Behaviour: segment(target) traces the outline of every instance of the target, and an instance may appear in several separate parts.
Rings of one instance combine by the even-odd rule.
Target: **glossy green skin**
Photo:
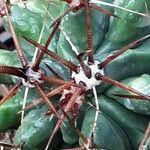
[[[86,51],[88,47],[87,44],[87,40],[86,21],[86,15],[84,10],[81,10],[76,12],[71,12],[62,19],[61,24],[61,30],[57,48],[57,53],[65,58],[74,62],[77,62],[73,59],[76,59],[76,53],[72,51],[73,47],[69,45],[74,45],[76,48],[78,52],[78,53]],[[104,40],[104,36],[108,29],[109,23],[109,16],[107,16],[103,14],[96,10],[92,10],[92,23],[93,41],[93,45],[94,51],[101,45]],[[62,12],[67,9],[67,6],[65,4],[63,8],[62,7]],[[69,37],[69,42],[70,40],[72,44],[69,43],[67,38],[65,38],[66,36]],[[109,10],[111,10],[107,7],[104,7]]]
[[[73,128],[72,128],[68,119],[65,119],[65,127],[63,124],[60,129],[61,129],[62,137],[65,142],[71,145],[72,144],[74,144],[78,142],[79,140],[79,135],[77,135],[77,134]],[[86,104],[82,105],[83,106],[79,108],[79,115],[77,119],[77,126],[80,130],[83,124],[83,121],[86,111],[89,106],[85,103]],[[69,117],[71,118],[71,114]]]
[[[132,149],[130,143],[126,134],[118,124],[108,116],[104,113],[102,112],[98,117],[97,126],[93,135],[94,143],[96,148],[111,149],[116,149],[119,147],[120,150],[126,150],[126,149],[130,150]],[[89,108],[85,115],[82,128],[82,132],[86,137],[90,139],[92,135],[92,132],[93,124],[95,116],[95,110],[91,108]],[[83,142],[80,138],[80,144],[83,145]]]
[[[61,132],[63,137],[62,137],[64,141],[65,142],[71,145],[72,144],[76,143],[76,141],[77,143],[79,138],[77,134],[75,133],[73,128],[71,128],[70,123],[67,119],[64,121],[65,125],[66,126],[62,125],[61,128]]]
[[[69,43],[65,38],[64,34],[61,32],[59,38],[57,48],[57,54],[58,54],[62,57],[66,59],[71,61],[72,62],[76,63],[79,61],[77,61],[75,52],[72,50],[72,48]]]
[[[44,8],[47,3],[38,0],[34,0],[33,5],[30,5],[29,10],[25,8],[21,8],[16,5],[13,6],[11,12],[12,10],[11,18],[12,22],[17,33],[19,33],[18,38],[23,50],[25,50],[26,56],[29,62],[31,62],[31,57],[32,59],[34,50],[33,52],[34,47],[28,44],[28,42],[24,40],[21,36],[26,36],[35,40],[36,40],[40,33],[41,32],[43,17],[45,10]],[[23,92],[22,95],[18,94],[12,98],[12,99],[2,106],[0,108],[0,131],[6,130],[6,129],[10,128],[10,127],[20,123],[20,115],[17,113],[21,110],[22,106],[23,96]],[[3,65],[11,66],[16,67],[21,67],[20,61],[16,52],[17,51],[9,52],[11,51],[0,50],[0,64]],[[0,75],[0,83],[7,84],[13,84],[18,82],[18,78],[17,77],[1,74]],[[52,21],[52,19],[49,19],[47,23],[44,32],[47,33],[42,36],[42,42],[46,40],[48,38],[49,34],[49,25]],[[50,11],[50,12],[54,12],[54,16],[50,16],[56,18],[59,14],[59,7],[58,6],[56,10],[51,4]],[[49,48],[54,49],[54,44],[56,48],[56,42],[57,38],[54,38],[53,42],[52,43],[49,47]],[[30,91],[29,97],[33,98],[32,100],[37,98],[39,97],[32,96],[31,92]],[[6,22],[6,18],[4,18],[5,26],[8,30],[8,26]],[[44,71],[49,69],[47,69],[44,65],[42,66]],[[34,6],[36,5],[35,4],[39,6],[39,8]],[[48,73],[51,71],[47,71]],[[31,102],[30,98],[29,99]]]
[[[44,149],[43,141],[46,145],[46,140],[48,140],[49,136],[52,132],[55,124],[56,123],[56,119],[54,118],[50,120],[50,117],[46,116],[45,116],[44,112],[48,109],[44,107],[42,108],[36,109],[29,112],[29,114],[25,117],[23,122],[17,131],[14,138],[14,142],[17,146],[18,145],[22,143],[23,143],[24,150],[37,150]]]
[[[22,110],[21,109],[21,104],[20,106],[17,102],[15,105],[14,100],[15,99],[11,99],[11,102],[9,103],[7,103],[2,106],[1,105],[0,112],[0,132],[5,131],[10,128],[16,125],[19,125],[20,121],[20,114],[19,116],[18,111]]]
[[[109,97],[114,99],[115,100],[116,100],[123,105],[128,109],[133,110],[131,111],[139,113],[141,114],[150,115],[150,102],[148,100],[143,101],[134,99],[129,100],[128,98],[120,98],[116,96],[112,95],[115,94],[119,94],[132,95],[132,94],[126,91],[119,88],[117,88],[113,86],[114,87],[109,88],[106,92],[106,95]],[[150,76],[145,74],[139,77],[131,77],[124,80],[122,82],[127,85],[145,94],[145,95],[149,95],[150,88],[149,84],[150,80]]]
[[[28,6],[28,10],[27,8],[21,8],[16,5],[12,5],[14,6],[11,8],[12,13],[11,16],[11,20],[13,24],[15,30],[18,34],[18,38],[23,50],[29,55],[27,56],[33,56],[33,54],[35,47],[31,46],[30,45],[29,43],[20,37],[21,36],[25,36],[36,41],[38,41],[38,38],[41,33],[42,28],[45,14],[45,9],[43,8],[47,7],[47,2],[43,1],[43,2],[39,0],[35,0]],[[41,35],[43,35],[40,43],[44,45],[46,40],[47,40],[52,29],[50,31],[49,27],[53,20],[53,19],[57,18],[60,14],[60,11],[61,3],[57,4],[57,7],[53,7],[54,3],[51,3],[49,10],[49,13],[53,15],[49,16],[49,14],[46,21],[45,20],[44,34]],[[56,52],[57,39],[58,33],[57,33],[52,40],[51,43],[48,48],[55,52]],[[6,22],[6,17],[4,17],[5,27],[8,31],[9,29],[9,28]],[[37,7],[34,6],[36,5]]]
[[[16,95],[10,99],[10,100],[6,102],[1,106],[0,107],[0,131],[5,131],[10,128],[16,125],[19,125],[20,123],[20,119],[21,117],[19,113],[17,112],[21,111],[22,107],[24,94],[24,90],[21,91],[16,94],[18,95]],[[29,95],[27,100],[27,104],[31,103],[33,100],[37,98],[37,96],[34,90],[30,90]]]
[[[144,43],[134,50],[130,50],[121,56],[119,57],[111,63],[105,68],[105,72],[106,76],[119,81],[120,80],[134,76],[140,75],[146,73],[150,73],[149,67],[150,65],[150,60],[149,62],[150,55],[149,48],[150,44],[150,40],[148,40],[144,42]],[[101,105],[103,105],[104,106],[99,105],[102,107],[101,110],[120,126],[122,127],[129,137],[130,141],[132,144],[132,146],[127,148],[134,149],[132,148],[137,149],[148,123],[149,117],[145,117],[141,115],[141,116],[138,114],[134,114],[133,112],[126,109],[117,103],[116,102],[112,102],[113,100],[109,101],[111,102],[107,101]],[[90,115],[92,115],[91,111],[89,110],[86,115],[83,123],[82,130],[89,137],[91,134],[91,129],[90,122],[92,122],[93,116],[91,118]],[[71,46],[64,40],[62,40],[58,45],[66,42],[67,43],[62,46],[64,46],[63,50],[66,52],[64,53],[58,49],[58,53],[62,53],[60,54],[65,58],[69,58],[75,62],[77,62],[74,58],[75,56],[71,54],[74,53],[70,50]],[[110,53],[103,51],[99,51],[95,56],[96,59],[103,61]],[[130,42],[136,37],[130,38],[125,35],[125,36],[122,37],[125,39],[118,37],[118,41],[119,39],[123,40],[127,40],[125,44]],[[102,147],[99,138],[96,138],[95,142],[98,147]],[[135,33],[140,31],[138,27],[137,29],[133,30],[133,32],[129,31],[134,37]],[[105,135],[107,133],[100,132],[100,134],[98,131],[105,130],[107,128],[103,129],[99,128],[95,135],[98,132],[100,136],[101,134]],[[145,104],[141,102],[139,108],[141,105],[141,109]],[[122,145],[122,149],[127,149],[123,145],[123,142]],[[139,120],[140,116],[143,121],[144,122],[140,121],[139,123]],[[129,18],[132,19],[137,19],[133,14],[133,18]],[[103,96],[104,100],[103,101],[109,99]],[[107,144],[107,145],[103,143],[105,147],[106,146],[110,144],[111,146],[111,143]],[[113,123],[111,121],[112,127],[113,125],[117,128]],[[128,123],[126,123],[126,120],[128,120]],[[104,118],[103,120],[105,122],[106,122]],[[149,109],[146,111],[149,112]],[[120,47],[123,45],[119,45]],[[64,50],[67,49],[67,51]],[[114,146],[113,149],[115,149]]]
[[[149,122],[150,117],[143,116],[138,114],[134,113],[131,111],[120,105],[120,104],[113,100],[104,96],[99,95],[98,99],[99,99],[100,110],[106,114],[107,115],[121,127],[123,128],[123,129],[126,133],[130,141],[133,148],[136,149],[138,148],[138,146],[140,143],[146,129]],[[93,101],[95,101],[94,98]]]
[[[139,47],[133,50],[129,50],[123,54],[106,66],[105,71],[106,76],[111,77],[111,78],[119,81],[133,76],[136,76],[144,74],[149,74],[150,72],[149,65],[150,67],[150,60],[149,62],[150,54],[149,47],[150,43],[150,39],[147,39],[149,40],[143,42]],[[96,55],[96,58],[102,61],[102,60],[106,59],[106,57],[111,53],[107,53],[107,54]]]
[[[138,38],[148,34],[150,31],[148,20],[144,17],[139,15],[127,12],[126,11],[115,8],[115,14],[119,16],[120,18],[121,19],[115,18],[114,18],[110,25],[110,27],[108,32],[106,35],[106,39],[101,47],[98,49],[97,54],[102,53],[106,53],[112,51],[117,50],[134,40],[138,39]],[[145,7],[145,3],[147,4],[148,8],[149,11],[150,9],[150,1],[148,0],[138,0],[134,1],[126,0],[116,0],[116,3],[120,4],[120,6],[138,12],[142,13],[146,13]]]
[[[16,52],[11,52],[3,50],[0,50],[0,65],[5,65],[17,67],[20,67],[20,64],[18,64],[19,60],[17,55]],[[11,84],[14,82],[12,81],[16,79],[11,76],[5,74],[4,76],[4,74],[0,74],[0,83],[7,84]]]

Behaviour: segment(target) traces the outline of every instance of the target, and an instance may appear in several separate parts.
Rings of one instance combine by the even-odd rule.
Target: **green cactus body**
[[[139,144],[140,144],[141,138],[146,128],[149,121],[149,117],[136,114],[131,111],[130,111],[126,109],[122,106],[117,103],[113,100],[104,96],[99,96],[99,102],[102,113],[103,112],[111,118],[122,127],[128,136],[131,143],[134,149],[137,149]]]
[[[2,50],[0,52],[0,62],[1,66],[2,64],[10,66],[14,66],[18,67],[21,65],[19,64],[18,63],[19,60],[17,55],[16,52],[10,52]],[[12,84],[15,79],[11,76],[0,74],[0,83],[7,84]]]
[[[111,24],[111,28],[110,26],[108,33],[106,35],[106,39],[102,46],[101,46],[97,52],[98,54],[101,53],[106,53],[110,51],[118,50],[119,49],[128,43],[137,39],[142,36],[147,34],[150,33],[150,30],[148,22],[148,18],[143,16],[138,15],[133,13],[130,13],[126,11],[115,8],[115,12],[120,18],[121,19],[114,18],[110,24]],[[124,1],[120,0],[115,2],[124,8],[125,8],[141,13],[146,12],[145,4],[147,4],[148,7],[149,5],[149,1],[147,0],[142,0],[132,1],[128,0]],[[147,11],[149,11],[149,6]]]
[[[144,114],[145,114],[149,115],[150,111],[149,113],[150,106],[149,101],[144,101],[144,102],[140,100],[131,100],[127,98],[123,99],[124,98],[120,98],[116,96],[113,95],[116,94],[124,94],[131,95],[131,93],[129,93],[118,88],[111,87],[111,88],[106,91],[106,95],[109,97],[114,98],[112,99],[116,100],[122,104],[129,109],[137,113]],[[143,74],[145,75],[143,75],[139,77],[131,77],[123,80],[123,82],[131,87],[133,87],[133,88],[138,90],[147,95],[149,95],[149,77],[150,79],[149,75]]]
[[[97,125],[93,134],[92,131],[93,124],[96,111],[95,106],[95,99],[91,90],[86,91],[83,105],[80,106],[78,110],[79,114],[76,121],[75,127],[77,127],[85,137],[89,139],[93,138],[95,148],[99,149],[101,148],[113,150],[117,150],[119,146],[119,150],[136,150],[140,144],[147,126],[150,119],[150,105],[149,101],[141,100],[131,100],[113,95],[116,94],[131,94],[131,93],[104,83],[97,86],[98,101],[100,109],[100,113],[98,114]],[[115,9],[101,5],[101,7],[111,11],[118,15],[120,19],[107,16],[96,10],[91,10],[94,56],[94,60],[98,60],[101,62],[114,52],[132,41],[149,33],[150,34],[149,25],[145,17],[115,8]],[[104,75],[118,81],[120,81],[148,95],[149,94],[150,54],[149,48],[150,46],[150,40],[148,39],[133,49],[130,49],[126,52],[114,60],[104,68]],[[78,65],[77,55],[87,50],[87,40],[86,19],[85,10],[84,9],[72,12],[71,12],[60,20],[60,29],[55,35],[48,48],[62,57]],[[24,36],[37,41],[43,25],[44,19],[45,9],[48,5],[48,1],[37,0],[33,0],[27,4],[27,8],[23,8],[14,4],[11,10],[11,19],[22,47],[26,55],[29,62],[31,62],[34,54],[34,47],[29,44],[23,37]],[[52,132],[56,124],[57,119],[46,115],[48,108],[40,105],[39,107],[26,113],[23,122],[17,130],[15,134],[14,141],[15,145],[23,144],[23,148],[26,150],[43,150],[47,143],[48,139]],[[4,131],[11,127],[19,124],[20,120],[20,115],[17,113],[22,109],[23,91],[21,91],[9,101],[0,107],[0,131]],[[76,146],[83,146],[84,143],[71,126],[67,118],[66,118],[60,129],[60,137],[56,136],[57,140],[49,146],[53,149],[72,148]],[[63,13],[69,6],[63,2],[52,0],[48,12],[44,30],[40,44],[44,45],[52,30],[49,27],[55,19]],[[48,69],[47,65],[51,66],[54,72],[66,81],[70,81],[71,77],[70,70],[65,67],[60,63],[50,58],[45,55],[40,65],[41,70],[47,75],[54,77],[53,73]],[[150,4],[148,0],[135,0],[131,1],[127,0],[110,0],[105,2],[110,2],[131,10],[142,13],[146,13],[145,6],[145,2],[149,12]],[[20,66],[18,58],[15,51],[12,52],[0,51],[0,64],[17,67]],[[18,78],[11,77],[6,75],[0,74],[0,83],[9,84],[14,84]],[[35,99],[40,97],[32,89],[29,94],[27,103],[31,103]],[[46,84],[48,83],[42,85],[45,93],[56,88],[53,84]],[[52,97],[55,101],[54,105],[59,105],[60,99],[60,95],[66,90],[72,91],[68,88],[60,92],[58,96]],[[9,30],[5,16],[4,18],[5,27]],[[70,112],[68,117],[72,117]],[[57,111],[61,114],[63,111]],[[150,142],[147,147],[150,148]],[[67,3],[72,2],[68,0]],[[7,120],[8,117],[12,119]]]
[[[11,100],[5,103],[5,104],[0,107],[0,131],[5,131],[10,128],[20,124],[20,119],[21,117],[19,113],[17,112],[21,111],[22,107],[24,94],[24,90],[19,92],[18,93],[18,94],[10,99]],[[28,98],[27,104],[31,103],[34,99],[38,98],[37,97],[36,93],[33,91],[35,90],[31,90],[29,94],[30,96]],[[32,93],[33,93],[35,94],[31,94]]]
[[[47,109],[43,107],[43,108],[33,110],[24,118],[24,122],[23,123],[19,128],[16,133],[14,139],[14,143],[17,145],[25,143],[24,144],[24,149],[27,150],[39,149],[43,148],[44,145],[41,143],[45,143],[53,129],[56,121],[56,120],[54,117],[51,121],[49,117],[44,116],[44,114],[43,114]],[[28,123],[29,121],[30,119],[30,123]]]
[[[130,142],[128,140],[127,136],[120,126],[116,123],[108,116],[104,113],[100,113],[102,114],[99,114],[99,117],[97,122],[97,126],[94,133],[93,138],[94,138],[94,142],[97,148],[102,147],[100,148],[109,149],[116,149],[119,147],[120,150],[124,150],[126,149],[130,150],[131,148]],[[87,136],[85,137],[91,138],[93,123],[94,122],[95,110],[94,110],[90,108],[87,112],[85,116],[82,128],[82,133]],[[81,140],[81,144],[82,146],[82,142]]]

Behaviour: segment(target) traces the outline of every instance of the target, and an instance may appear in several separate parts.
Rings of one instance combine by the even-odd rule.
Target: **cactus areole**
[[[36,80],[36,82],[41,83],[42,81],[41,79],[40,81],[41,75],[41,71],[40,70],[36,71],[33,70],[32,67],[30,67],[26,69],[25,74],[27,77],[27,79],[23,79],[22,77],[22,82],[24,86],[31,88],[34,88],[36,86],[33,84]]]
[[[83,5],[83,0],[65,0],[68,4],[69,2],[70,7],[78,7]]]
[[[92,89],[93,86],[96,86],[101,84],[103,82],[100,80],[96,79],[96,75],[99,74],[104,75],[104,71],[103,69],[99,69],[99,67],[100,61],[96,60],[95,59],[94,64],[87,63],[89,62],[86,60],[82,62],[80,62],[79,68],[77,74],[76,72],[72,72],[72,77],[75,81],[77,84],[81,84],[85,86],[86,88],[86,90]]]

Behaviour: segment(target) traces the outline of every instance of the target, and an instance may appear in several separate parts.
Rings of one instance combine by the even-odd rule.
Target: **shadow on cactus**
[[[95,149],[93,148],[117,149],[119,144],[120,149],[137,149],[140,143],[149,120],[148,116],[135,113],[133,111],[129,110],[111,98],[109,98],[105,92],[112,85],[125,90],[127,94],[114,93],[116,97],[131,99],[137,102],[140,98],[141,104],[146,102],[149,106],[149,96],[127,85],[117,81],[134,75],[139,76],[140,74],[149,73],[147,69],[149,65],[145,66],[146,58],[143,64],[139,57],[144,57],[149,55],[149,51],[143,52],[139,55],[138,54],[139,50],[128,50],[138,45],[149,37],[150,35],[147,35],[125,46],[116,52],[114,53],[108,53],[109,55],[106,59],[105,56],[107,55],[101,54],[101,58],[98,58],[99,55],[94,56],[92,30],[91,7],[100,10],[108,15],[115,16],[110,12],[98,6],[92,5],[87,1],[79,1],[79,4],[74,1],[67,1],[71,7],[62,15],[52,23],[53,29],[49,37],[44,46],[23,35],[26,40],[41,50],[35,64],[29,65],[23,52],[20,47],[9,17],[6,6],[5,8],[16,48],[22,65],[22,68],[6,66],[1,66],[1,73],[4,73],[17,76],[23,78],[20,82],[13,87],[8,94],[0,101],[3,103],[15,94],[17,90],[22,85],[28,88],[36,88],[41,98],[25,108],[26,109],[31,108],[35,105],[42,103],[43,99],[48,105],[49,111],[43,106],[29,112],[16,133],[14,141],[15,145],[23,144],[24,149],[36,149],[39,145],[43,148],[41,143],[45,140],[47,135],[51,135],[48,143],[45,149],[47,149],[53,138],[60,128],[63,136],[55,143],[50,145],[55,149],[61,149],[67,147],[72,148],[79,145],[82,147],[74,149]],[[72,62],[65,59],[52,51],[47,49],[59,26],[60,28],[59,38],[63,32],[61,26],[64,18],[67,17],[68,13],[73,10],[79,10],[85,6],[86,18],[87,20],[85,26],[87,29],[87,50],[74,55],[79,64],[72,63]],[[44,59],[45,54],[49,55],[52,59],[68,68],[71,73],[70,79],[66,81],[62,79],[58,72],[55,71],[55,65],[54,67],[46,63],[47,68],[53,72],[56,77],[48,77],[43,74],[42,70],[39,66]],[[58,84],[62,85],[53,89],[52,89],[46,94],[40,87],[43,82]],[[50,98],[61,93],[61,95],[56,104],[52,104]],[[134,68],[132,71],[132,62],[134,57],[139,61],[134,63]],[[101,94],[96,93],[101,87],[102,89]],[[107,141],[108,135],[111,140]],[[123,71],[128,71],[125,75]],[[84,10],[78,13],[84,13]],[[58,45],[61,44],[58,39]],[[126,70],[122,67],[128,67]],[[76,15],[72,14],[72,18]],[[65,142],[62,142],[62,137]],[[61,143],[60,147],[57,146]],[[56,118],[58,119],[56,124]],[[137,66],[141,63],[139,67]]]

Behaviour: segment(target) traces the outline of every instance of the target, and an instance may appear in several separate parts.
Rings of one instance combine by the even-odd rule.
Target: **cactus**
[[[1,99],[0,104],[0,131],[5,132],[9,129],[15,129],[15,134],[13,138],[13,143],[5,143],[0,142],[0,145],[28,150],[69,149],[108,149],[113,150],[115,149],[126,150],[150,148],[149,136],[150,126],[149,128],[150,114],[149,77],[150,55],[149,49],[150,43],[150,38],[149,18],[150,4],[149,0],[139,0],[135,1],[123,0],[105,0],[101,1],[95,0],[66,0],[62,1],[58,0],[32,0],[15,4],[8,1],[1,9],[1,15],[3,15],[3,21],[6,29],[12,33],[16,50],[12,51],[0,50],[0,82],[7,86],[14,85],[9,90],[8,94]]]

